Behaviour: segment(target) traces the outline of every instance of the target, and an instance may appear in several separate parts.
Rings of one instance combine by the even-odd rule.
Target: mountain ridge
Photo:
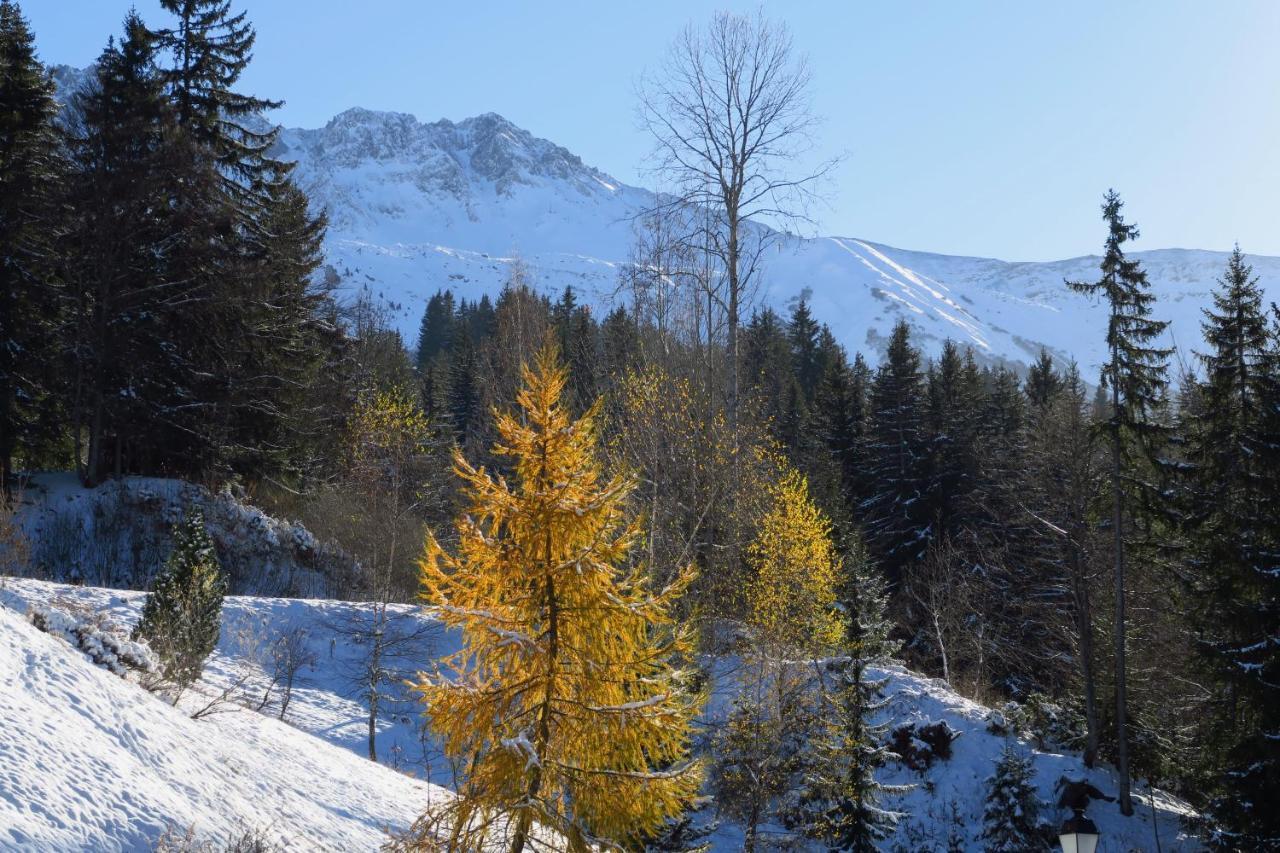
[[[297,162],[298,180],[330,220],[324,256],[348,295],[363,288],[385,304],[408,345],[413,345],[424,304],[440,288],[464,298],[496,295],[509,275],[511,259],[521,258],[533,287],[554,296],[570,285],[601,312],[620,298],[619,274],[629,265],[635,218],[657,198],[653,191],[624,183],[555,142],[536,136],[493,111],[455,120],[423,121],[409,113],[356,107],[343,110],[319,128],[282,128],[275,156]],[[972,348],[980,362],[1026,366],[1044,347],[1062,364],[1075,359],[1089,378],[1105,358],[1105,310],[1066,287],[1065,280],[1096,280],[1099,257],[1091,254],[1053,261],[1017,261],[904,249],[859,237],[785,235],[766,256],[756,303],[784,311],[802,295],[843,344],[877,364],[893,323],[905,318],[925,356],[936,356],[946,338]],[[1167,342],[1194,350],[1200,339],[1199,322],[1215,281],[1225,267],[1228,253],[1178,247],[1130,252],[1146,267],[1156,297],[1155,316],[1171,322]],[[1249,256],[1270,300],[1280,300],[1280,257]],[[87,70],[58,66],[52,70],[63,100],[87,79]]]

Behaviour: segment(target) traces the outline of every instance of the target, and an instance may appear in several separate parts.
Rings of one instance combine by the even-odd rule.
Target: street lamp
[[[1081,813],[1077,811],[1073,817],[1065,821],[1059,831],[1059,840],[1063,853],[1094,853],[1099,839],[1099,833],[1095,824]]]

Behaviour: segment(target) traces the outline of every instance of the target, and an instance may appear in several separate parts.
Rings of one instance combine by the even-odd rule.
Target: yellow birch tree
[[[415,826],[419,846],[469,851],[501,844],[513,853],[526,849],[631,849],[681,811],[699,790],[702,768],[688,757],[691,721],[702,700],[686,689],[676,662],[691,653],[691,636],[670,617],[672,603],[694,579],[689,567],[659,591],[650,590],[643,565],[624,566],[642,532],[638,523],[628,522],[623,505],[635,482],[625,474],[606,479],[597,460],[596,406],[573,422],[560,401],[568,377],[550,340],[523,373],[519,415],[497,414],[497,455],[513,460],[513,483],[469,464],[459,451],[454,466],[470,505],[457,522],[459,545],[451,555],[429,536],[421,566],[423,598],[449,627],[460,630],[464,645],[434,674],[424,674],[417,683],[429,723],[449,755],[463,759],[467,778],[445,814],[428,814]]]

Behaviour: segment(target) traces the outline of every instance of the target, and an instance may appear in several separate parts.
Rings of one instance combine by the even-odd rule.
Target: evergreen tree
[[[471,333],[460,328],[454,338],[448,365],[446,404],[447,418],[452,427],[455,440],[460,444],[466,443],[468,437],[475,429],[482,413],[482,407],[478,376],[479,360]]]
[[[0,490],[7,496],[11,487],[13,457],[18,451],[34,449],[54,431],[57,397],[57,386],[59,293],[51,258],[58,229],[53,204],[61,170],[58,142],[53,123],[56,110],[51,79],[36,58],[34,38],[16,2],[0,1]]]
[[[1033,781],[1033,766],[1030,760],[1021,756],[1007,745],[1001,759],[997,762],[994,775],[988,779],[989,788],[983,818],[984,849],[996,853],[1032,853],[1051,850],[1046,838],[1047,831],[1040,816],[1041,803],[1038,798]]]
[[[831,708],[821,737],[816,739],[794,810],[787,816],[788,824],[827,844],[829,849],[867,853],[879,849],[879,843],[890,837],[902,815],[883,807],[884,798],[905,792],[903,787],[881,785],[875,778],[875,771],[889,761],[890,753],[883,740],[888,724],[873,722],[873,717],[887,705],[881,694],[885,680],[871,677],[867,668],[890,655],[888,606],[884,583],[856,536],[849,536],[844,549],[845,580],[842,586],[841,605],[845,618],[844,664],[837,670],[826,701]]]
[[[1237,247],[1205,313],[1204,331],[1209,350],[1200,356],[1207,374],[1200,390],[1199,415],[1186,424],[1188,456],[1193,466],[1189,514],[1192,526],[1191,567],[1199,644],[1218,686],[1200,742],[1215,747],[1205,751],[1224,756],[1209,811],[1216,828],[1215,844],[1228,849],[1280,847],[1280,818],[1261,804],[1274,802],[1280,794],[1280,652],[1274,638],[1280,635],[1280,589],[1275,570],[1280,554],[1280,474],[1276,474],[1279,461],[1280,350],[1269,333],[1259,283]]]
[[[791,360],[796,380],[807,404],[812,403],[824,370],[823,358],[825,354],[821,347],[821,329],[819,323],[814,319],[806,298],[802,297],[795,305],[788,324],[787,333],[790,344]]]
[[[140,470],[144,455],[161,452],[172,441],[164,406],[176,398],[187,377],[174,349],[165,344],[185,325],[188,288],[170,280],[172,234],[183,226],[182,211],[169,204],[172,186],[187,169],[190,153],[182,141],[155,66],[155,40],[135,13],[126,17],[122,39],[110,43],[95,65],[93,82],[71,100],[70,165],[67,205],[72,212],[67,243],[69,289],[72,297],[71,349],[75,370],[72,410],[73,434],[87,437],[82,478],[92,486],[109,473]]]
[[[238,93],[232,89],[250,62],[256,35],[244,12],[231,13],[231,0],[160,0],[161,6],[177,18],[176,26],[155,32],[161,48],[171,53],[174,65],[165,71],[165,78],[179,121],[198,146],[211,155],[222,178],[221,191],[246,224],[254,220],[260,208],[269,202],[293,166],[271,158],[268,153],[278,138],[279,127],[258,128],[258,117],[284,103]]]
[[[925,500],[930,521],[929,541],[944,537],[958,538],[958,534],[972,526],[974,511],[968,499],[978,482],[978,434],[982,391],[978,374],[972,358],[963,358],[954,342],[947,340],[938,361],[928,370],[926,415],[928,448]]]
[[[191,684],[200,677],[206,659],[216,646],[220,635],[221,611],[227,584],[200,512],[194,509],[175,529],[173,549],[144,603],[140,619],[133,632],[134,638],[145,640],[159,659],[165,680],[181,689]]]
[[[1046,349],[1041,348],[1036,361],[1029,369],[1025,384],[1025,393],[1033,409],[1038,412],[1044,412],[1061,389],[1061,378],[1054,366],[1053,360]]]
[[[749,399],[756,414],[780,437],[795,411],[795,397],[792,393],[794,378],[791,361],[790,345],[783,322],[772,309],[767,308],[753,314],[742,334],[742,363],[740,372],[742,397]]]
[[[605,481],[597,459],[596,406],[573,422],[561,401],[567,378],[552,343],[543,346],[517,398],[522,413],[498,416],[499,453],[514,461],[512,481],[497,479],[455,454],[456,472],[466,485],[470,507],[458,520],[459,552],[450,556],[430,537],[421,567],[425,601],[438,607],[445,624],[463,634],[463,649],[418,685],[431,728],[441,737],[447,754],[466,760],[469,774],[447,816],[451,849],[477,849],[490,827],[488,813],[501,810],[510,820],[509,851],[524,850],[535,820],[561,835],[569,851],[585,851],[595,844],[635,845],[658,831],[698,793],[701,771],[687,759],[690,726],[699,704],[683,685],[672,661],[689,653],[691,637],[668,615],[673,602],[693,580],[692,568],[680,573],[670,587],[650,592],[644,566],[623,569],[641,530],[625,521],[624,502],[635,483],[621,475]],[[421,844],[435,846],[436,814],[419,823]]]
[[[439,291],[430,298],[422,318],[416,349],[416,362],[419,373],[425,376],[431,370],[438,355],[451,347],[454,330],[455,310],[454,299],[450,290]]]
[[[1119,802],[1122,814],[1132,815],[1127,742],[1126,646],[1126,559],[1130,548],[1127,534],[1136,511],[1151,497],[1149,474],[1155,455],[1155,445],[1165,430],[1157,420],[1165,391],[1168,350],[1152,345],[1163,333],[1168,323],[1151,319],[1151,306],[1155,298],[1140,262],[1124,257],[1124,244],[1138,237],[1138,226],[1125,223],[1122,213],[1123,202],[1114,190],[1108,190],[1101,210],[1109,231],[1098,282],[1069,284],[1070,288],[1089,295],[1102,295],[1110,312],[1107,335],[1108,358],[1102,374],[1110,393],[1110,411],[1102,427],[1110,446],[1113,550],[1115,595],[1114,646],[1116,719],[1116,763],[1120,779]]]
[[[929,532],[929,518],[924,496],[927,473],[927,447],[924,426],[925,402],[919,354],[910,344],[909,327],[901,320],[894,328],[884,360],[877,372],[871,388],[870,417],[866,450],[868,476],[874,490],[860,505],[870,543],[892,583],[899,579],[903,565],[919,560],[926,548]]]
[[[827,361],[814,403],[814,430],[827,452],[828,459],[834,462],[839,494],[844,503],[837,517],[852,517],[851,509],[863,500],[865,489],[864,454],[867,429],[868,385],[870,381],[870,371],[860,354],[851,366],[841,351]],[[816,470],[809,475],[818,475]]]

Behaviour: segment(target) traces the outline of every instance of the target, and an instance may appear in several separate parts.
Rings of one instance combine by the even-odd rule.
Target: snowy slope
[[[437,787],[412,781],[366,760],[365,706],[353,694],[350,674],[362,657],[362,644],[340,628],[359,616],[361,604],[316,600],[229,597],[224,609],[223,637],[206,670],[207,689],[238,683],[248,674],[238,694],[245,699],[262,695],[268,668],[261,653],[272,637],[293,629],[305,630],[314,665],[303,669],[285,721],[296,729],[242,710],[193,723],[0,608],[0,688],[19,697],[17,705],[0,702],[0,827],[19,815],[17,826],[41,839],[115,838],[135,821],[142,822],[117,849],[133,849],[134,841],[163,828],[163,818],[196,823],[212,832],[235,829],[234,814],[254,816],[253,827],[271,823],[283,836],[342,839],[344,850],[372,849],[378,826],[399,826],[431,797],[446,795]],[[960,734],[953,757],[921,774],[903,767],[886,768],[881,781],[915,786],[891,805],[909,814],[895,839],[906,850],[944,849],[954,829],[964,849],[978,851],[986,782],[1006,739],[987,730],[991,711],[952,692],[945,684],[890,665],[875,674],[887,679],[885,718],[895,724],[943,720]],[[406,772],[445,786],[453,783],[452,771],[436,744],[423,733],[418,709],[402,694],[378,723],[379,759]],[[136,619],[142,594],[8,579],[0,601],[21,610],[29,603],[74,609],[77,603],[127,625]],[[1105,836],[1101,850],[1114,852],[1155,849],[1150,793],[1139,784],[1135,792],[1136,816],[1122,818],[1113,804],[1097,803],[1089,810]],[[330,784],[344,791],[364,787],[365,800],[343,806],[347,819],[330,818],[315,825],[313,836],[297,835],[290,813],[295,796],[315,797],[320,805],[332,794]],[[1014,747],[1032,756],[1042,800],[1055,800],[1054,786],[1063,774],[1085,774],[1078,756],[1039,751],[1015,739]],[[1162,850],[1200,850],[1196,841],[1185,837],[1180,823],[1187,806],[1160,792],[1154,793]],[[412,607],[397,608],[397,619],[429,627],[415,653],[418,667],[453,650],[457,641]],[[714,727],[731,706],[735,685],[733,660],[711,661],[716,687],[704,723]],[[131,799],[95,777],[115,773],[128,780],[157,774],[177,787],[162,795],[146,782]],[[736,851],[741,845],[741,828],[725,821],[714,835],[716,851]],[[226,773],[192,785],[189,765],[213,762]],[[1087,772],[1095,787],[1114,794],[1116,780],[1108,766]],[[40,780],[46,767],[63,768],[39,786],[38,800],[24,792],[28,775]],[[202,798],[223,785],[231,785],[226,812]],[[270,790],[283,785],[277,796],[251,800],[243,791]],[[89,789],[90,810],[68,791]],[[256,789],[244,778],[269,780],[270,789]],[[260,776],[259,762],[272,763],[274,775]],[[0,851],[15,843],[0,835]],[[28,720],[53,720],[35,729]],[[264,710],[278,712],[278,696]]]
[[[554,294],[570,284],[602,307],[614,299],[619,267],[627,261],[635,214],[653,201],[650,191],[625,185],[554,144],[535,137],[492,112],[459,122],[422,123],[407,114],[351,109],[319,129],[284,131],[277,155],[298,161],[300,181],[331,216],[326,256],[348,288],[366,287],[395,309],[401,331],[411,345],[427,297],[445,286],[470,299],[499,290],[510,259],[518,255],[531,267],[537,285]],[[1076,357],[1090,376],[1101,359],[1104,329],[1102,309],[1064,287],[1064,279],[1094,280],[1098,259],[1086,257],[1046,263],[1017,263],[907,251],[860,239],[841,237],[789,238],[767,255],[759,300],[780,309],[807,292],[818,314],[850,350],[860,350],[875,360],[893,323],[900,317],[912,324],[925,351],[935,354],[947,337],[973,347],[980,358],[1027,363],[1043,344],[1062,358]],[[1156,315],[1173,321],[1173,341],[1187,349],[1198,345],[1200,312],[1227,258],[1224,253],[1174,249],[1139,252],[1160,300]],[[1280,258],[1251,258],[1272,298],[1280,298]]]
[[[277,720],[240,709],[194,721],[131,683],[98,667],[65,642],[40,632],[16,610],[0,606],[0,821],[0,851],[147,851],[171,825],[181,832],[191,828],[197,838],[224,842],[246,830],[257,830],[292,850],[373,851],[386,839],[384,828],[402,827],[429,802],[449,796],[443,790],[367,760]]]

